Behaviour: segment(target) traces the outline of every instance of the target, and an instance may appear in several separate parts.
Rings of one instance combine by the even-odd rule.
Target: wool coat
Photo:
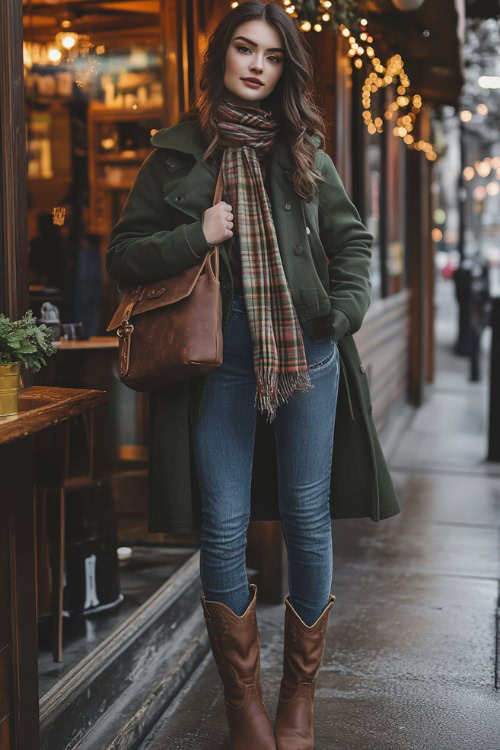
[[[316,150],[315,165],[325,178],[316,197],[308,202],[294,191],[294,160],[288,143],[280,137],[271,155],[266,182],[284,270],[296,313],[314,339],[330,336],[338,343],[341,365],[331,473],[330,504],[332,518],[370,517],[375,522],[401,512],[397,496],[378,438],[374,421],[367,375],[352,335],[359,329],[370,302],[370,262],[372,238],[347,194],[330,156],[319,147],[319,138],[312,136]],[[205,148],[198,122],[192,119],[159,131],[150,139],[154,148],[140,169],[119,220],[111,235],[106,258],[107,273],[123,287],[173,276],[201,260],[209,249],[202,228],[203,211],[212,205],[217,174],[215,166],[202,158]],[[194,463],[191,439],[192,429],[202,407],[207,375],[170,386],[150,397],[149,466],[149,532],[182,533],[200,529],[201,497]],[[279,520],[277,468],[272,425],[258,412],[251,491],[251,520]],[[220,276],[224,331],[232,312],[233,280],[226,248],[220,244]]]

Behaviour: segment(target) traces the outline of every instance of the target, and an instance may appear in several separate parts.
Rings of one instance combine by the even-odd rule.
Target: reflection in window
[[[405,222],[405,198],[404,189],[405,183],[403,170],[404,164],[404,150],[406,146],[401,138],[393,134],[391,127],[387,133],[387,245],[385,266],[386,278],[386,294],[393,294],[401,290],[405,284],[405,246],[404,242]]]
[[[366,160],[365,185],[366,228],[373,234],[371,270],[372,298],[377,300],[382,294],[381,271],[381,237],[380,206],[382,191],[382,134],[377,133],[373,134],[366,133]]]

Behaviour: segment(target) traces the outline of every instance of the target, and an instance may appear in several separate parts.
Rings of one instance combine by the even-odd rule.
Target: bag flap
[[[202,262],[185,270],[176,276],[139,286],[130,287],[126,289],[114,315],[106,330],[108,332],[117,329],[123,320],[127,306],[136,299],[131,318],[142,313],[175,303],[190,295],[202,270],[207,261],[208,254]]]

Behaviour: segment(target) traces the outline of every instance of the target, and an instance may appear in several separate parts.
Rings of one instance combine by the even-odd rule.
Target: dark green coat
[[[352,336],[360,327],[370,301],[369,263],[372,238],[347,194],[330,157],[318,147],[315,163],[327,180],[320,185],[319,196],[308,203],[295,192],[293,185],[294,158],[283,138],[272,153],[266,181],[284,269],[297,313],[315,339],[331,334],[338,344],[342,364],[337,408],[331,490],[331,514],[333,518],[370,517],[376,522],[401,511],[374,426],[367,377]],[[151,141],[156,148],[145,161],[138,174],[119,221],[112,233],[106,259],[108,272],[122,287],[175,275],[201,260],[208,249],[201,225],[202,212],[212,205],[216,179],[215,168],[201,161],[205,149],[197,122],[187,121],[158,132]],[[150,398],[150,457],[149,532],[181,533],[200,528],[200,497],[190,443],[191,427],[201,408],[206,376],[176,385]],[[258,412],[252,487],[252,520],[278,520],[276,463],[271,425]],[[223,329],[229,320],[234,284],[226,251],[221,244],[220,280],[223,309]]]

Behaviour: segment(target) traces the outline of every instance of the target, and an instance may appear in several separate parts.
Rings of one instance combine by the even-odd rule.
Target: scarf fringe
[[[257,385],[254,406],[257,406],[260,413],[265,413],[267,416],[266,422],[271,422],[275,420],[277,407],[282,404],[287,402],[292,394],[296,391],[306,392],[313,388],[308,371],[300,371],[291,373],[285,372],[280,372],[277,377],[276,371],[265,370],[261,364],[256,375]]]

